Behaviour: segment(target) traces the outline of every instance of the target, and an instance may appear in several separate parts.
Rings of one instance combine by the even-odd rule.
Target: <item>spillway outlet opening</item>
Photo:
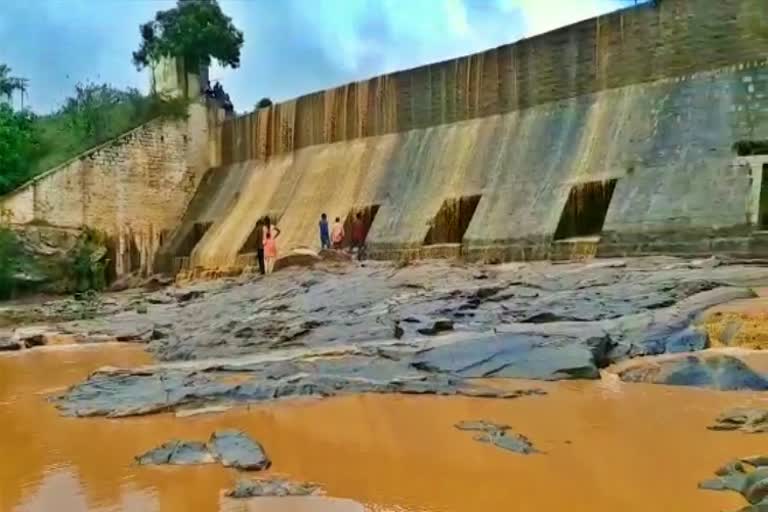
[[[355,207],[349,211],[345,219],[344,225],[345,239],[344,241],[347,246],[352,246],[352,240],[355,224],[355,220],[359,218],[362,225],[362,238],[361,242],[365,242],[371,227],[380,208],[380,204],[375,204]]]
[[[248,254],[255,254],[262,243],[263,231],[263,227],[268,216],[272,225],[277,225],[279,218],[279,216],[273,214],[269,214],[259,218],[253,228],[245,242],[243,244],[238,253],[239,255]]]
[[[554,240],[562,240],[597,236],[601,234],[607,213],[613,194],[617,179],[592,182],[576,185],[571,188],[568,198],[564,207],[554,236]]]
[[[443,244],[461,244],[465,233],[473,217],[482,195],[472,195],[455,198],[446,199],[432,221],[423,243],[424,246]]]
[[[212,222],[196,222],[191,227],[189,231],[182,241],[176,254],[176,257],[186,257],[190,256],[193,250],[213,224]]]
[[[733,148],[734,152],[739,156],[753,156],[768,155],[768,140],[742,140],[734,143]]]
[[[762,167],[760,192],[759,209],[759,226],[761,230],[768,230],[768,163],[764,163]]]

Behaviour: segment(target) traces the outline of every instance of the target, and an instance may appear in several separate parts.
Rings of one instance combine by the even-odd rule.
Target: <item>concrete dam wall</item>
[[[740,155],[733,149],[736,142],[768,140],[768,11],[764,0],[667,0],[621,11],[494,50],[312,94],[223,123],[215,133],[220,167],[211,170],[190,208],[170,250],[196,268],[248,265],[249,240],[259,218],[267,214],[279,220],[281,251],[303,246],[318,247],[317,222],[321,213],[344,219],[358,210],[373,218],[366,241],[371,256],[385,258],[451,255],[490,260],[566,257],[583,250],[586,255],[753,253],[768,245],[760,236],[762,174],[768,155]]]

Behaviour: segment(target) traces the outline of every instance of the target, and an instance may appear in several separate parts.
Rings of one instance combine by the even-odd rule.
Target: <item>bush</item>
[[[71,269],[72,287],[74,292],[100,291],[106,288],[106,269],[108,262],[106,244],[106,239],[103,234],[91,229],[85,229],[70,253],[69,263]]]
[[[5,226],[0,226],[0,298],[5,299],[14,297],[16,295],[19,283],[18,278],[19,273],[23,271],[23,265],[24,251],[22,245],[13,230]]]
[[[34,115],[27,111],[15,111],[5,104],[0,104],[0,195],[7,193],[31,177],[29,162],[39,154],[41,147],[40,134],[35,122]]]

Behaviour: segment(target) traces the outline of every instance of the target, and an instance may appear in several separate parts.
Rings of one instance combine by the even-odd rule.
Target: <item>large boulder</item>
[[[746,363],[737,358],[721,354],[699,354],[695,355],[681,355],[635,360],[616,371],[623,381],[711,388],[721,390],[768,390],[768,381],[749,367]]]
[[[310,267],[321,261],[321,259],[316,252],[308,249],[296,249],[295,251],[282,257],[278,258],[275,262],[273,271],[277,271],[289,267]]]
[[[271,464],[264,450],[260,444],[252,439],[246,434],[240,431],[232,430],[222,430],[214,433],[211,437],[208,444],[210,450],[216,460],[226,467],[232,467],[243,470],[260,470],[267,469]]]

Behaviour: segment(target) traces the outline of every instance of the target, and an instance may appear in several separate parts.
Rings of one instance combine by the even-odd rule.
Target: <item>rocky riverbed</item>
[[[245,276],[192,284],[126,291],[84,300],[59,300],[41,304],[10,305],[1,309],[0,350],[35,351],[46,345],[93,344],[109,341],[141,344],[159,363],[131,368],[102,368],[67,389],[47,394],[62,415],[116,418],[174,412],[178,418],[223,411],[237,406],[275,403],[298,398],[329,398],[363,394],[452,396],[475,400],[548,401],[551,381],[622,380],[633,386],[649,383],[732,391],[768,389],[764,373],[736,353],[709,349],[723,344],[723,331],[706,312],[721,305],[755,298],[757,289],[768,284],[768,268],[756,262],[646,258],[565,264],[542,263],[471,266],[432,261],[401,267],[383,263],[321,263],[312,268],[288,268],[267,278]],[[549,451],[538,447],[539,433],[490,422],[463,422],[481,426],[468,436],[503,451],[549,456]],[[146,460],[216,461],[210,443],[173,441],[145,454]],[[305,493],[301,482],[263,480],[241,485],[234,495],[288,495]],[[739,430],[742,418],[735,413],[719,423]],[[727,331],[726,339],[740,339]]]

